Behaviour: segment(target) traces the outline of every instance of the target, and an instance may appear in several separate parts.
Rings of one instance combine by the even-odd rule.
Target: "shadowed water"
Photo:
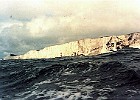
[[[97,100],[114,99],[112,100],[125,99],[132,100],[140,98],[140,50],[132,48],[127,48],[116,52],[94,56],[71,57],[67,57],[50,59],[46,59],[24,60],[1,60],[0,63],[0,99],[5,100]]]

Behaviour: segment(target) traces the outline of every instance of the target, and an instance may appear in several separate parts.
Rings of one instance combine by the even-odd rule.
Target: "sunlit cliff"
[[[28,52],[22,55],[11,55],[4,58],[5,59],[26,59],[47,58],[51,58],[67,56],[79,56],[84,55],[86,56],[91,55],[95,55],[99,54],[106,53],[119,50],[120,49],[127,47],[140,48],[140,33],[138,32],[134,33],[132,33],[124,35],[116,36],[107,36],[94,39],[95,38],[89,38],[80,40],[67,43],[59,45],[49,46],[51,47],[45,47],[44,49],[38,50],[31,50]]]

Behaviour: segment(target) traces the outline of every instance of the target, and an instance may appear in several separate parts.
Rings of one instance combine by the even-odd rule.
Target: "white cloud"
[[[56,30],[53,28],[56,28],[58,24],[57,20],[52,18],[48,18],[44,16],[40,17],[39,17],[35,19],[32,19],[31,22],[28,22],[26,27],[27,27],[28,30],[29,28],[30,34],[31,36],[36,37],[41,37],[46,35],[50,35],[47,33],[51,30]]]

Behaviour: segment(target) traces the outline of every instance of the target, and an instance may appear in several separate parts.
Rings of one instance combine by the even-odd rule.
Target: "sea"
[[[92,56],[84,56],[66,57],[62,57],[47,59],[28,59],[20,60],[22,59],[12,60],[0,60],[0,100],[139,100],[140,98],[140,49],[134,48],[125,48],[120,50],[108,53]]]

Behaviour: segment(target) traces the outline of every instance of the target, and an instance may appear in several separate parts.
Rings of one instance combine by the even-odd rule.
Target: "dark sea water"
[[[94,56],[72,57],[67,57],[50,59],[20,60],[1,60],[0,63],[0,100],[109,100],[107,99],[114,100],[136,100],[140,99],[140,49],[127,48],[116,52]]]

